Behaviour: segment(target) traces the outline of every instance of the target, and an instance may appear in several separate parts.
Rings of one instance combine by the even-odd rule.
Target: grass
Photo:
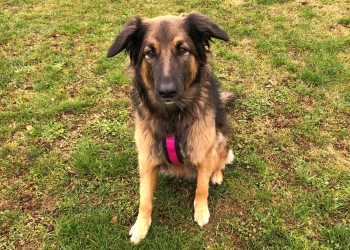
[[[245,1],[130,1],[12,1],[0,2],[0,249],[349,249],[350,227],[350,64],[350,40],[348,0],[334,1],[323,0],[297,1],[273,0]],[[227,43],[215,41],[212,47],[215,59],[212,64],[224,88],[237,92],[239,97],[234,106],[228,109],[233,134],[230,143],[236,156],[236,161],[225,170],[225,180],[222,186],[210,188],[209,203],[212,221],[202,230],[193,222],[193,204],[195,185],[194,180],[160,178],[155,192],[153,222],[147,238],[138,246],[129,244],[128,231],[136,217],[138,206],[138,183],[137,160],[133,137],[133,123],[131,105],[128,95],[132,84],[123,71],[127,64],[123,53],[111,60],[105,58],[106,52],[115,35],[129,18],[135,15],[153,17],[166,14],[176,14],[196,10],[208,15],[229,32],[231,40]]]

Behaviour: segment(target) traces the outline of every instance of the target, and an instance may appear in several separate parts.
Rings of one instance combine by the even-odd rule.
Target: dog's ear
[[[203,38],[210,40],[211,38],[215,38],[227,41],[229,40],[228,34],[216,24],[209,18],[202,14],[197,12],[192,12],[186,16],[185,17],[185,22],[187,26],[188,27],[194,31],[198,32],[202,34]]]
[[[107,58],[113,57],[125,49],[128,54],[129,54],[130,58],[132,64],[136,64],[138,60],[139,53],[144,35],[146,26],[142,24],[142,18],[136,17],[128,21],[120,33],[116,37],[113,43],[108,50],[107,54]]]
[[[229,40],[228,34],[216,24],[209,18],[204,15],[197,12],[192,12],[189,14],[184,16],[184,21],[187,31],[188,35],[190,36],[193,41],[197,51],[200,61],[205,63],[207,60],[207,55],[210,51],[209,52],[211,38],[215,38],[227,41]]]

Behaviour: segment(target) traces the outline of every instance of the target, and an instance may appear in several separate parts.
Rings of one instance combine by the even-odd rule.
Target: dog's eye
[[[145,55],[150,58],[151,58],[155,57],[155,53],[154,50],[150,50],[146,51]]]
[[[181,56],[187,53],[188,50],[184,48],[180,47],[177,52],[178,55]]]

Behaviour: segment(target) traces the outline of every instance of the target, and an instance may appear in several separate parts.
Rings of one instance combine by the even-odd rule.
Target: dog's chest
[[[183,163],[189,157],[187,145],[188,145],[188,140],[192,139],[191,138],[191,134],[187,129],[179,133],[175,133],[156,135],[154,137],[155,139],[153,147],[153,152],[157,157],[162,159],[162,161],[165,161],[171,164],[175,165]]]

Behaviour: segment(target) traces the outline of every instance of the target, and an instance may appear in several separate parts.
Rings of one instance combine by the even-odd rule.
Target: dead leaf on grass
[[[67,171],[68,173],[73,174],[77,174],[77,172],[71,168],[69,167],[68,166]]]
[[[57,33],[54,33],[50,35],[51,37],[56,38],[60,37],[61,35]]]
[[[116,223],[117,221],[117,216],[113,216],[110,221],[110,223]]]
[[[26,125],[26,130],[29,131],[33,130],[33,126],[31,125]]]

